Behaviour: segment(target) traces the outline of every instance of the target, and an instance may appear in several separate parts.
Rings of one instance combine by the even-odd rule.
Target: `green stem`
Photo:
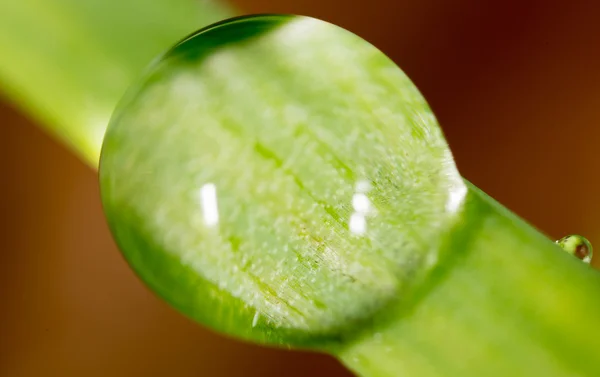
[[[411,309],[391,310],[387,321],[338,354],[340,358],[350,369],[365,377],[400,376],[439,377],[458,376],[600,376],[600,359],[595,354],[600,347],[600,322],[594,319],[600,317],[600,301],[595,298],[600,289],[600,273],[564,252],[553,243],[471,185],[470,189],[463,220],[447,246],[453,250],[414,299]]]
[[[5,94],[92,167],[97,168],[103,136],[112,112],[126,89],[152,60],[186,35],[206,25],[230,16],[233,12],[220,2],[193,0],[88,0],[84,1],[64,0],[45,1],[39,0],[21,0],[0,2],[0,88]]]

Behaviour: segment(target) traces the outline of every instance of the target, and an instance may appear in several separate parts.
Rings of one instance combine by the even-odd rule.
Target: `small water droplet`
[[[592,258],[593,253],[593,249],[591,244],[585,237],[578,235],[568,235],[556,241],[558,245],[570,254],[576,257],[586,263],[590,263]]]

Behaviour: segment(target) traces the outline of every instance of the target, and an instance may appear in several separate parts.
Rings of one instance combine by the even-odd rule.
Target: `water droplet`
[[[586,263],[590,263],[592,258],[593,253],[593,249],[591,244],[585,237],[578,235],[568,235],[556,241],[557,244],[570,254],[576,257]]]
[[[336,338],[359,318],[368,318],[421,280],[410,277],[430,270],[437,259],[438,243],[454,225],[466,188],[429,106],[407,76],[379,50],[357,36],[328,23],[306,17],[284,16],[255,16],[226,21],[192,35],[157,59],[119,105],[104,138],[100,172],[103,207],[119,246],[139,275],[181,311],[217,330],[266,343],[297,344],[315,336]]]

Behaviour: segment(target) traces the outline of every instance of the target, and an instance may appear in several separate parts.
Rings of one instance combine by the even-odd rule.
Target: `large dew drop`
[[[129,263],[150,287],[185,314],[220,331],[266,343],[311,346],[337,342],[355,326],[371,319],[380,309],[401,298],[440,259],[439,248],[462,203],[466,191],[435,118],[420,93],[402,71],[380,51],[352,33],[322,21],[304,17],[262,16],[229,20],[203,30],[185,39],[153,64],[140,82],[128,92],[112,118],[103,147],[100,172],[103,205],[115,238]]]

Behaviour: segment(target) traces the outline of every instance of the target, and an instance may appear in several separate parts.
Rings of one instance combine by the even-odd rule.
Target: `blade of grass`
[[[103,136],[111,114],[124,91],[156,55],[164,51],[184,36],[208,24],[229,16],[232,12],[219,2],[192,0],[53,0],[3,1],[0,5],[0,87],[8,96],[72,149],[92,167],[97,167]]]
[[[459,214],[461,221],[444,245],[449,251],[449,257],[413,296],[383,312],[352,344],[336,352],[342,361],[361,376],[378,377],[404,375],[427,377],[472,376],[500,377],[509,376],[546,376],[551,377],[600,375],[600,360],[596,355],[600,345],[599,332],[600,300],[596,299],[600,288],[600,273],[564,252],[552,242],[470,184],[470,190],[465,207]]]
[[[345,288],[343,278],[335,274],[316,276],[338,279],[328,287],[341,288],[344,294],[334,291],[298,309],[289,301],[271,307],[297,309],[286,314],[257,308],[261,297],[268,296],[276,305],[286,285],[298,290],[300,302],[315,292],[302,285],[300,272],[313,273],[320,263],[332,272],[341,267],[347,279],[356,273],[342,266],[354,257],[350,254],[327,254],[328,248],[318,249],[326,240],[317,228],[327,229],[333,225],[329,221],[308,229],[308,238],[317,253],[301,255],[291,262],[268,268],[270,262],[289,261],[287,251],[249,265],[247,272],[261,266],[246,289],[254,289],[259,301],[239,299],[240,291],[230,290],[234,285],[208,283],[192,263],[171,250],[157,248],[155,237],[168,228],[126,242],[151,216],[170,214],[136,210],[134,200],[108,212],[110,221],[123,221],[129,226],[116,231],[132,264],[149,284],[186,314],[238,336],[283,344],[310,346],[333,353],[362,376],[385,377],[401,374],[428,376],[597,376],[600,368],[592,350],[599,348],[595,318],[600,312],[599,301],[591,299],[600,286],[599,275],[563,252],[528,225],[514,217],[469,184],[466,206],[452,213],[449,230],[432,237],[423,236],[423,230],[396,234],[397,240],[417,235],[418,245],[427,251],[435,243],[440,259],[424,281],[403,291],[399,298],[380,302],[382,289],[390,280],[390,272],[366,259],[357,265],[364,271],[376,267],[372,300],[364,307],[352,302],[352,293],[369,293]],[[0,81],[7,93],[83,157],[92,166],[96,166],[107,121],[119,97],[150,59],[185,34],[230,13],[223,7],[190,1],[56,1],[27,0],[0,5]],[[414,203],[419,194],[413,191],[410,205],[397,213],[397,224],[416,226],[413,210],[436,202]],[[298,91],[275,91],[265,98],[279,111]],[[325,162],[332,165],[342,179],[353,180],[352,169],[335,157]],[[345,225],[348,216],[326,200],[316,204]],[[226,241],[232,248],[249,251],[243,245],[267,234],[260,233],[249,241],[233,233]],[[136,171],[141,165],[124,165],[122,173],[128,179],[152,174],[152,169]],[[317,156],[342,147],[330,138],[314,151]],[[257,73],[225,69],[221,74],[252,80]],[[278,156],[259,145],[254,152],[277,165]],[[217,298],[215,307],[200,309],[195,301],[206,297]],[[279,320],[299,326],[291,332],[272,325]],[[295,183],[309,188],[310,176],[303,175]],[[287,107],[287,117],[299,119],[298,109]],[[143,181],[136,195],[153,185],[152,181]],[[419,176],[413,166],[401,177]],[[268,58],[260,66],[275,67]],[[315,102],[322,101],[325,108],[328,102],[315,95]],[[240,161],[242,172],[249,161]],[[173,200],[159,195],[154,200]],[[337,319],[347,322],[336,328]],[[178,166],[190,160],[176,160]],[[292,163],[285,157],[278,162]],[[241,113],[252,107],[240,107]],[[215,94],[225,95],[216,87]]]

